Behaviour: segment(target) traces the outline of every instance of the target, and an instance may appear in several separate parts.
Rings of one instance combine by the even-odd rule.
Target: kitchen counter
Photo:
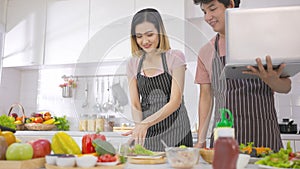
[[[24,142],[31,140],[35,138],[46,138],[51,140],[52,136],[58,131],[18,131],[14,134]],[[110,141],[113,145],[117,146],[121,143],[125,143],[129,138],[130,137],[123,136],[121,135],[122,131],[117,131],[119,132],[101,132],[101,134],[105,135],[108,141]],[[147,166],[147,169],[171,169],[172,167],[167,163],[163,164],[149,165],[143,165],[133,164],[128,163],[125,165],[125,169],[143,169]],[[77,143],[81,146],[81,139],[83,135],[90,133],[94,133],[95,132],[90,132],[70,131],[64,131],[74,138]],[[294,134],[282,134],[281,136],[283,140],[300,140],[300,135]],[[211,165],[203,161],[203,159],[200,159],[200,163],[193,168],[209,169],[213,169]],[[260,168],[256,165],[252,164],[248,164],[246,168],[247,169],[257,169]],[[197,134],[193,132],[193,138],[197,140]]]

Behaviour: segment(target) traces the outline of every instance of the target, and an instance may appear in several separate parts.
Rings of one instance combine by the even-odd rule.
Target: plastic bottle
[[[215,132],[216,135],[213,137],[215,137],[214,148],[214,157],[212,167],[213,165],[213,169],[236,169],[237,162],[239,154],[239,146],[237,142],[234,138],[234,128],[232,128],[233,122],[233,118],[231,112],[227,109],[221,109],[221,120],[217,125],[217,129]],[[230,121],[225,117],[225,116],[225,112],[229,113]],[[215,136],[217,135],[218,137]]]
[[[216,124],[216,128],[214,128],[214,143],[218,138],[218,130],[222,128],[232,128],[233,126],[233,117],[231,111],[227,109],[223,108],[221,109],[220,110],[221,118],[219,122]],[[232,133],[233,139],[234,137],[234,130],[233,128]],[[226,117],[227,115],[228,117],[228,118]]]

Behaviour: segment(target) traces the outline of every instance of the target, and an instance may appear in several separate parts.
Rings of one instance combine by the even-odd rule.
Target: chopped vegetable
[[[290,142],[288,142],[286,147],[288,147],[285,149],[281,148],[279,152],[271,154],[256,162],[255,164],[264,165],[281,168],[300,168],[300,159],[294,159],[295,155],[296,154],[292,153],[292,149],[290,145]]]
[[[137,144],[131,149],[130,153],[134,154],[135,155],[153,155],[155,154],[151,151],[146,149],[142,146],[143,145]]]

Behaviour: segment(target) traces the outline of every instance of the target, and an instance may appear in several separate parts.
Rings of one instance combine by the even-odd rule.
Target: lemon
[[[188,148],[184,145],[180,145],[179,148]]]

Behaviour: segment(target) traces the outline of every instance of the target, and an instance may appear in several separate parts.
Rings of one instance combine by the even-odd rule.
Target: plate
[[[252,157],[251,157],[249,161],[250,164],[253,164],[258,161],[264,158]]]
[[[291,168],[279,168],[271,166],[263,165],[258,165],[260,169],[293,169]]]
[[[118,161],[114,161],[116,162],[97,162],[97,165],[104,166],[116,166],[118,163]]]

